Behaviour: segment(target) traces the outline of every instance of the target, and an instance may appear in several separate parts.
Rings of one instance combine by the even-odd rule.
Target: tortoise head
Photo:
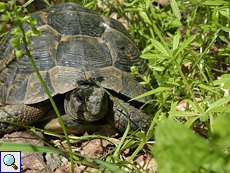
[[[64,104],[66,114],[72,118],[74,120],[81,120],[85,121],[92,122],[96,121],[102,118],[107,114],[108,110],[108,97],[103,89],[93,85],[82,85],[72,91],[67,93],[66,96]]]

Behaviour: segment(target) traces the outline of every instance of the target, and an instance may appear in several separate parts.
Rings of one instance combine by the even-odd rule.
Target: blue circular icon
[[[3,159],[4,163],[8,166],[11,166],[15,161],[14,156],[10,154],[8,154],[4,156],[4,161]]]
[[[13,155],[9,154],[8,154],[4,156],[3,160],[4,164],[8,166],[12,166],[15,170],[18,169],[16,165],[13,163],[15,163],[15,159]]]

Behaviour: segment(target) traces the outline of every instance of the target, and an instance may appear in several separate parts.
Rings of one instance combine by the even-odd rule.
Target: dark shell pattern
[[[52,96],[65,93],[76,88],[80,85],[90,83],[95,83],[90,79],[92,78],[105,88],[113,90],[126,96],[132,98],[144,93],[145,89],[137,82],[137,78],[129,72],[132,65],[138,66],[140,73],[145,74],[147,70],[147,66],[144,60],[140,58],[140,53],[134,41],[128,32],[122,24],[116,20],[109,17],[102,16],[80,5],[73,3],[63,3],[32,14],[38,23],[36,27],[42,33],[38,36],[29,38],[31,42],[30,47],[33,59],[45,82]],[[0,44],[0,103],[4,104],[32,104],[42,102],[48,98],[26,54],[19,62],[14,56],[12,46],[9,40],[14,36],[8,33],[2,40]],[[31,27],[27,24],[22,25],[27,32]],[[143,98],[138,101],[145,102],[149,98]],[[24,50],[22,43],[18,50]]]

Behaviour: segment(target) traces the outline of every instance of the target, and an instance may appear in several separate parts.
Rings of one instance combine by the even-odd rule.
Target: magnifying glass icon
[[[3,160],[4,164],[8,166],[12,166],[16,171],[18,168],[15,164],[15,159],[13,155],[9,154],[8,154],[4,156]]]

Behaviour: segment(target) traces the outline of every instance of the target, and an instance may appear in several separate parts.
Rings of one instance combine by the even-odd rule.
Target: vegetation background
[[[230,85],[229,64],[229,52],[230,30],[229,26],[230,16],[230,2],[222,0],[170,0],[165,2],[152,0],[91,0],[77,1],[72,1],[83,5],[88,8],[107,16],[115,16],[126,26],[142,52],[141,57],[147,60],[150,70],[149,76],[143,77],[142,84],[149,85],[153,89],[140,97],[152,94],[154,98],[151,103],[150,113],[152,124],[147,133],[139,132],[132,135],[124,134],[117,144],[113,142],[114,146],[113,150],[99,159],[93,159],[93,163],[81,159],[90,157],[71,152],[71,144],[69,143],[69,152],[52,147],[43,147],[20,144],[0,143],[1,149],[11,150],[17,148],[23,151],[30,151],[71,153],[70,157],[66,155],[72,162],[71,171],[74,171],[74,162],[88,165],[95,168],[99,172],[148,172],[171,173],[204,173],[224,173],[230,172],[229,138],[230,128],[229,103],[230,99],[229,90]],[[1,2],[0,9],[4,13],[1,17],[3,22],[0,28],[2,30],[12,17]],[[143,152],[147,155],[147,160],[143,166],[134,159]],[[70,138],[66,135],[67,141],[88,139],[96,136],[88,136],[80,138]],[[131,154],[126,159],[123,153],[128,150],[132,150]],[[33,1],[27,1],[31,4],[27,8],[29,12],[33,7]],[[138,70],[134,66],[131,71],[138,75]],[[40,5],[49,6],[50,2],[45,1]],[[152,161],[154,157],[157,166],[153,166]],[[111,138],[102,137],[111,142]],[[17,4],[13,0],[7,2]],[[17,5],[15,9],[21,9]],[[51,4],[57,3],[52,0]],[[17,44],[18,40],[12,43]]]

